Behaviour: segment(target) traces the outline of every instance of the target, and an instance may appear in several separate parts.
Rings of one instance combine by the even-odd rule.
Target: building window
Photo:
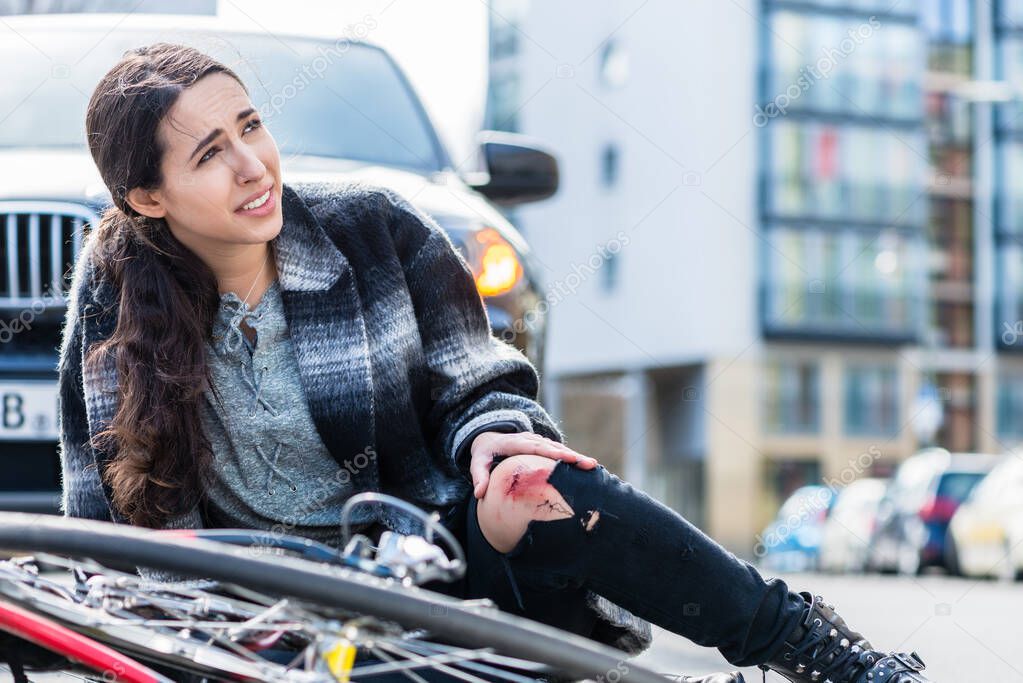
[[[608,253],[601,267],[601,284],[605,293],[612,293],[617,286],[618,281],[619,253],[615,252],[613,253]]]
[[[1023,3],[1018,0],[1001,0],[996,5],[995,19],[1002,28],[1010,28],[1023,24]]]
[[[971,12],[973,3],[969,0],[931,0],[920,4],[923,27],[932,42],[943,44],[965,44],[971,40],[973,31]],[[1018,13],[1019,3],[1002,1],[1002,12],[995,12],[996,22],[1009,20],[1008,13]]]
[[[922,327],[924,293],[923,242],[919,235],[908,235],[892,231],[875,232],[845,228],[823,229],[815,227],[777,223],[769,225],[764,265],[763,306],[765,333],[774,336],[798,335],[839,336],[844,338],[883,337],[890,339],[914,339]]]
[[[1000,438],[1009,439],[1023,439],[1023,372],[1006,373],[999,381],[997,396],[997,431]]]
[[[926,220],[926,202],[917,201],[921,192],[922,164],[915,150],[927,149],[923,130],[895,131],[891,128],[785,120],[770,121],[768,138],[770,166],[767,172],[767,213],[774,217],[893,224],[922,228]]]
[[[599,60],[599,73],[600,81],[606,86],[612,88],[620,88],[627,84],[629,76],[629,59],[626,50],[620,44],[613,40],[608,40],[602,49]]]
[[[766,365],[763,402],[766,432],[780,434],[810,434],[820,432],[820,377],[819,368],[816,363],[805,361],[776,361]]]
[[[500,20],[496,20],[491,26],[490,55],[492,59],[495,59],[515,55],[519,53],[519,34],[515,27],[509,24],[501,25]]]
[[[1019,186],[1023,179],[1023,146],[1016,140],[1005,140],[999,147],[998,151],[1001,176],[1001,195],[998,203],[997,228],[1000,233],[1019,237],[1023,232],[1023,192]],[[1023,109],[1016,109],[1016,114],[1023,114]]]
[[[797,113],[849,117],[876,126],[870,119],[886,119],[892,121],[911,121],[922,116],[921,80],[926,57],[925,36],[918,26],[916,13],[887,2],[887,10],[900,10],[900,17],[865,17],[861,15],[841,16],[819,12],[807,7],[792,9],[775,7],[768,17],[768,67],[764,72],[764,92],[760,104],[768,117]],[[851,50],[839,46],[849,45],[850,35],[858,35],[857,45]]]
[[[611,187],[617,184],[619,169],[619,150],[617,145],[613,143],[608,143],[603,148],[601,154],[601,182],[606,187]]]
[[[487,129],[514,132],[519,132],[520,84],[518,72],[510,70],[498,70],[492,69],[488,92],[487,115]]]
[[[492,60],[516,55],[520,53],[521,43],[521,26],[528,9],[528,0],[492,0],[489,4],[490,55]]]
[[[996,254],[997,274],[996,317],[996,333],[998,341],[1003,348],[1023,348],[1023,247],[1013,241],[1000,244]]]
[[[768,511],[772,516],[784,504],[795,491],[804,486],[820,485],[822,481],[821,465],[819,459],[788,458],[784,459],[769,459],[765,464],[765,481],[767,489],[767,499]],[[805,512],[815,508],[806,507],[802,501],[796,505],[798,515],[800,507]],[[824,512],[823,506],[819,511]]]
[[[855,364],[847,367],[845,374],[844,426],[846,434],[858,436],[895,436],[899,429],[899,394],[896,368],[888,365],[865,365]]]
[[[1023,99],[1016,94],[1004,103],[996,104],[995,130],[997,145],[995,174],[996,192],[995,260],[996,266],[995,331],[997,342],[1004,348],[1023,349],[1023,215],[1023,194],[1019,186],[1023,178]],[[996,4],[996,77],[1014,88],[1023,80],[1023,33],[1019,30],[1023,19],[1023,3],[1018,0],[1003,0]],[[1011,401],[1012,389],[1006,386],[1006,400]]]

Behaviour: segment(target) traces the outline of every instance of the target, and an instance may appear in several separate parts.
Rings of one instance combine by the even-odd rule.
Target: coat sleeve
[[[90,438],[85,402],[82,367],[83,355],[83,329],[81,308],[88,285],[84,263],[88,257],[87,250],[83,249],[76,267],[63,328],[58,364],[58,423],[62,494],[60,511],[64,516],[113,521],[111,511],[103,491]]]
[[[429,373],[432,399],[426,426],[437,450],[446,455],[467,478],[471,442],[482,431],[534,432],[560,442],[564,442],[564,435],[550,415],[537,401],[539,378],[535,368],[521,351],[497,338],[492,332],[488,316],[469,266],[441,227],[430,217],[393,190],[380,188],[388,198],[392,234],[398,245],[406,282],[412,301]]]

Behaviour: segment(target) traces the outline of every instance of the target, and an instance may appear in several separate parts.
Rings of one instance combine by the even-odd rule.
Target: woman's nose
[[[266,171],[266,167],[254,151],[243,147],[237,158],[237,162],[238,166],[236,172],[240,180],[246,181],[257,180],[265,176]]]

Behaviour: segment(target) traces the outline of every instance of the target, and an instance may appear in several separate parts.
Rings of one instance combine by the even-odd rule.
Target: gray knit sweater
[[[213,331],[213,341],[207,343],[208,358],[219,400],[208,388],[202,410],[203,425],[214,454],[212,477],[207,489],[210,521],[216,527],[278,530],[311,538],[336,546],[341,544],[340,526],[342,505],[355,491],[351,483],[351,468],[377,467],[375,450],[356,457],[344,468],[333,458],[320,437],[311,418],[280,297],[279,282],[274,280],[253,310],[233,292],[223,293]],[[376,521],[372,507],[354,507],[350,518],[356,531]],[[257,332],[254,346],[239,326],[244,321]]]

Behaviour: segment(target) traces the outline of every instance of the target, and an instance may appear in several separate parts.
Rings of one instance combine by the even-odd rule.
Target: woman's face
[[[276,144],[242,87],[234,78],[222,73],[213,73],[202,78],[183,91],[160,123],[158,134],[164,145],[164,154],[161,163],[164,182],[160,188],[143,194],[150,195],[136,209],[154,217],[164,217],[176,238],[198,254],[229,256],[240,245],[261,244],[273,239],[282,228],[280,158]],[[242,213],[241,206],[264,194],[268,188],[272,196],[258,210]]]

